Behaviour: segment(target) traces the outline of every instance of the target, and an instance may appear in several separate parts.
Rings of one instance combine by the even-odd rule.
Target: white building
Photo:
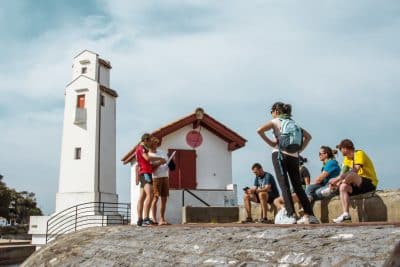
[[[117,93],[110,88],[110,62],[103,59],[97,54],[88,50],[84,50],[73,59],[71,82],[65,88],[65,104],[60,167],[58,192],[56,196],[56,210],[54,215],[64,210],[76,205],[89,202],[118,202],[118,197],[116,193],[116,103]],[[43,244],[45,240],[46,224],[50,216],[31,216],[29,233],[32,234],[32,244]],[[89,211],[94,215],[98,211],[94,205]]]
[[[170,194],[167,204],[166,219],[172,223],[182,223],[182,205],[201,206],[205,205],[189,193],[182,189],[187,189],[212,206],[237,205],[237,194],[236,185],[232,185],[232,151],[242,147],[247,143],[245,139],[207,114],[200,107],[196,111],[178,120],[159,129],[152,134],[161,140],[161,144],[160,149],[166,152],[176,151],[175,159],[176,169],[169,174]],[[131,175],[132,187],[131,200],[132,206],[131,223],[135,223],[137,219],[136,209],[135,209],[139,193],[139,186],[135,186],[135,152],[136,146],[124,156],[122,160],[124,164],[130,164],[131,168]]]

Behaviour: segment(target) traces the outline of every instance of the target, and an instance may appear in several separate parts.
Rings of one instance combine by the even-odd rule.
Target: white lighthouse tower
[[[110,88],[110,74],[111,66],[109,62],[100,58],[98,54],[85,50],[74,58],[72,69],[72,80],[67,86],[65,92],[65,107],[60,166],[59,185],[58,192],[56,196],[56,213],[75,205],[88,202],[118,202],[118,197],[116,193],[116,103],[117,93]]]
[[[29,232],[32,236],[32,244],[40,245],[46,243],[48,221],[55,218],[63,211],[77,205],[90,202],[103,202],[118,203],[118,198],[116,191],[116,104],[117,92],[110,88],[110,74],[111,66],[110,62],[100,58],[98,54],[85,49],[74,58],[72,68],[72,80],[65,88],[65,104],[58,192],[56,196],[56,210],[52,216],[30,216]],[[91,205],[85,213],[95,215],[99,214],[99,205]],[[104,218],[100,218],[99,225],[103,225]],[[75,230],[78,228],[75,223]],[[104,205],[102,214],[104,215]]]

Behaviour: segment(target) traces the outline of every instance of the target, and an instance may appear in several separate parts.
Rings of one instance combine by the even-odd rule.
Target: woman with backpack
[[[256,131],[267,144],[272,147],[272,161],[285,205],[277,214],[275,220],[276,224],[297,224],[294,206],[290,190],[290,182],[292,187],[299,199],[300,203],[304,210],[304,216],[299,221],[299,223],[314,224],[320,221],[315,217],[309,200],[302,186],[299,171],[299,153],[303,151],[311,139],[311,135],[305,130],[298,126],[291,117],[291,105],[280,102],[275,102],[271,108],[271,114],[273,119],[268,122]],[[271,139],[264,132],[272,131],[275,138]]]

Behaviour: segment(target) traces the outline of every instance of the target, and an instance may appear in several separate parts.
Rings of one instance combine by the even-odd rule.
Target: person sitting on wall
[[[299,155],[299,167],[301,182],[304,190],[306,190],[306,187],[310,185],[310,173],[308,169],[305,165],[306,162],[307,164],[307,158],[305,158]]]
[[[335,158],[335,154],[337,154],[337,150],[333,150],[328,146],[320,146],[319,157],[320,161],[322,161],[323,165],[320,173],[315,179],[312,184],[307,187],[306,192],[307,196],[309,199],[312,206],[313,206],[315,201],[333,197],[336,193],[336,191],[331,191],[329,188],[329,180],[339,175],[341,170],[339,165]]]
[[[372,161],[363,150],[355,150],[353,142],[348,139],[343,139],[337,147],[340,150],[344,157],[342,167],[344,171],[349,170],[336,177],[328,181],[332,190],[333,189],[339,186],[339,191],[343,212],[340,216],[332,221],[336,223],[341,223],[347,221],[351,221],[351,217],[349,211],[350,196],[362,194],[369,192],[376,191],[378,180]]]
[[[255,176],[254,182],[254,186],[250,188],[245,186],[244,191],[244,203],[247,214],[246,222],[253,222],[251,214],[251,202],[260,203],[261,207],[261,216],[260,223],[267,223],[267,219],[268,203],[272,204],[275,198],[279,197],[279,194],[274,177],[269,173],[264,171],[260,163],[254,163],[251,169]]]

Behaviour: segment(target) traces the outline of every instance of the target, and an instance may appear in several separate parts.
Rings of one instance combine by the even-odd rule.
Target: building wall
[[[100,125],[101,129],[100,138],[100,192],[114,193],[115,195],[116,189],[116,122],[116,98],[104,93],[100,93],[104,96],[104,106],[101,106],[101,121]]]
[[[99,70],[100,71],[99,76],[100,84],[106,86],[106,87],[110,87],[110,69],[107,68],[102,65],[100,65]]]
[[[222,206],[227,205],[232,206],[237,205],[237,193],[236,186],[232,186],[232,158],[231,153],[228,149],[228,143],[206,129],[202,128],[201,133],[203,138],[203,142],[201,146],[196,148],[197,160],[196,177],[197,175],[197,188],[202,191],[190,190],[198,196],[212,206]],[[192,149],[186,142],[186,134],[193,129],[191,126],[186,126],[164,137],[161,144],[160,149],[166,152],[171,148],[180,149]],[[167,202],[166,217],[167,221],[171,223],[182,223],[182,190],[170,190],[170,195]],[[135,165],[131,164],[131,221],[132,225],[136,223],[138,216],[137,217],[136,207],[139,196],[139,186],[135,186]],[[185,205],[200,206],[205,205],[187,193],[184,194]],[[211,191],[217,189],[221,191]]]
[[[81,77],[65,89],[65,102],[64,119],[62,143],[60,165],[59,188],[59,193],[70,192],[93,192],[95,188],[94,178],[97,174],[95,153],[96,149],[96,130],[97,132],[96,122],[98,118],[97,109],[98,94],[97,83],[84,77]],[[85,93],[86,123],[81,125],[74,124],[75,118],[77,95]],[[76,147],[81,147],[81,159],[77,161],[74,157]]]
[[[79,77],[81,75],[84,75],[90,78],[94,80],[97,80],[98,65],[97,60],[98,56],[94,53],[88,51],[84,51],[84,52],[74,58],[72,68],[72,81]],[[83,66],[87,68],[87,72],[84,74],[81,71]]]
[[[232,157],[231,153],[227,148],[229,144],[203,127],[200,132],[203,138],[203,142],[201,146],[195,149],[197,156],[196,165],[197,163],[196,171],[197,189],[226,189],[227,184],[232,184]],[[192,149],[186,142],[186,135],[189,131],[193,130],[191,126],[186,126],[164,137],[160,149],[167,151],[172,148],[179,149]]]

